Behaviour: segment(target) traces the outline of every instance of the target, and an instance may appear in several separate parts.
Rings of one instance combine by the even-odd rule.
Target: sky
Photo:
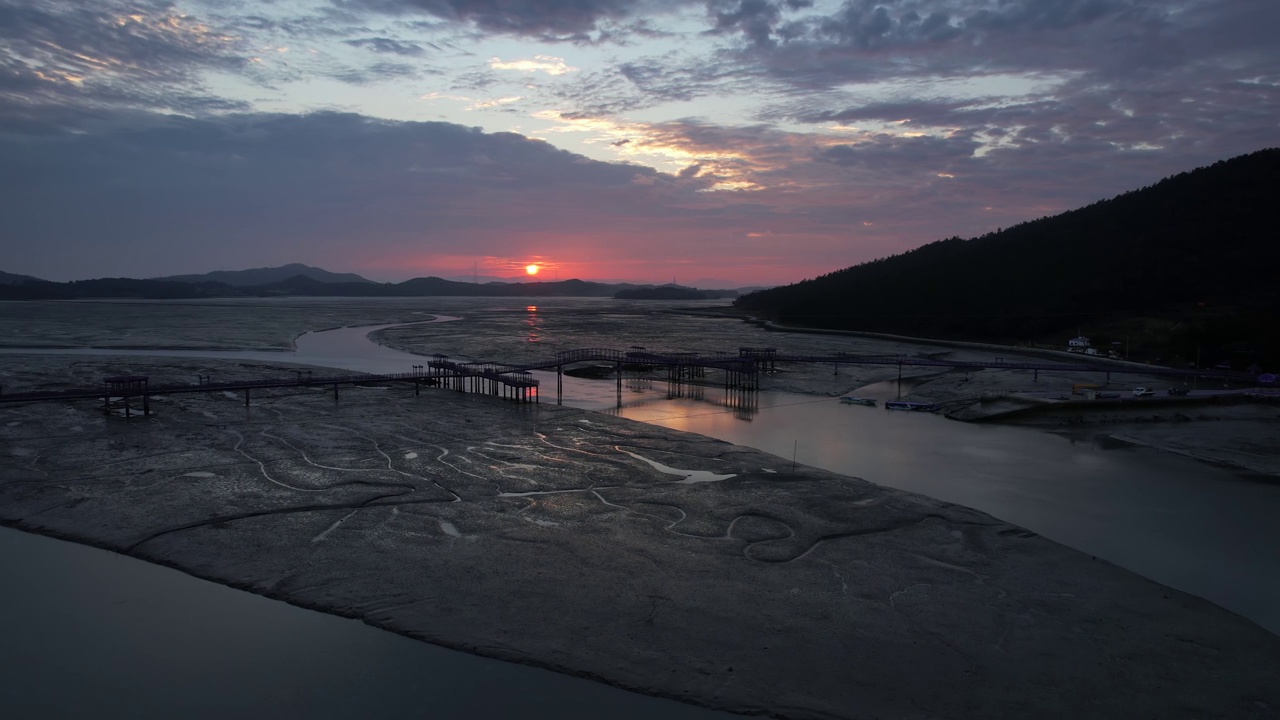
[[[1275,0],[98,0],[88,2],[0,0],[0,270],[60,281],[98,277],[149,277],[300,262],[389,282],[430,275],[514,276],[536,263],[541,277],[731,286],[787,284],[954,236],[972,237],[1095,202],[1219,160],[1280,144],[1280,3]]]

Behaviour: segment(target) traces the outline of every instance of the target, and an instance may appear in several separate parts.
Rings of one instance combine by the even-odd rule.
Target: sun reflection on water
[[[541,323],[538,314],[538,306],[529,304],[526,308],[528,315],[523,323],[529,328],[527,337],[527,341],[531,343],[536,343],[541,341]]]

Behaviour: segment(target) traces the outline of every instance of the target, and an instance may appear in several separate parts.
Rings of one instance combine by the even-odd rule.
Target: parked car
[[[1184,396],[1188,394],[1188,388],[1180,386],[1176,386],[1168,389],[1167,393],[1171,396]]]
[[[1137,387],[1133,389],[1132,393],[1134,397],[1141,397],[1154,395],[1154,390],[1150,388],[1142,387]]]

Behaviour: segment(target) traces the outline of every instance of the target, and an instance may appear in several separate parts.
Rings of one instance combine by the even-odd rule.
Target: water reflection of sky
[[[538,315],[538,306],[529,304],[526,308],[527,316],[524,323],[527,328],[527,342],[534,343],[540,342],[542,331],[540,319]]]
[[[770,470],[786,469],[794,456],[798,462],[975,508],[1166,584],[1205,597],[1280,633],[1280,533],[1272,519],[1280,513],[1280,486],[1251,480],[1236,472],[1145,449],[1093,443],[1031,429],[954,422],[935,415],[842,404],[835,399],[761,391],[760,411],[750,423],[736,419],[733,411],[686,398],[623,406],[621,416],[765,450],[779,458]]]

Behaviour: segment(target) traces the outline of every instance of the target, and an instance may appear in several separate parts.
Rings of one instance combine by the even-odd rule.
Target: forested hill
[[[910,252],[858,265],[811,280],[742,296],[735,305],[782,321],[809,326],[930,336],[1013,341],[1046,339],[1091,323],[1106,324],[1127,316],[1166,316],[1183,312],[1199,316],[1229,307],[1235,329],[1223,330],[1224,320],[1214,323],[1213,340],[1219,344],[1236,342],[1275,343],[1275,323],[1280,272],[1277,259],[1280,213],[1280,149],[1268,149],[1167,178],[1159,183],[1075,210],[971,239],[952,238],[931,243]]]

